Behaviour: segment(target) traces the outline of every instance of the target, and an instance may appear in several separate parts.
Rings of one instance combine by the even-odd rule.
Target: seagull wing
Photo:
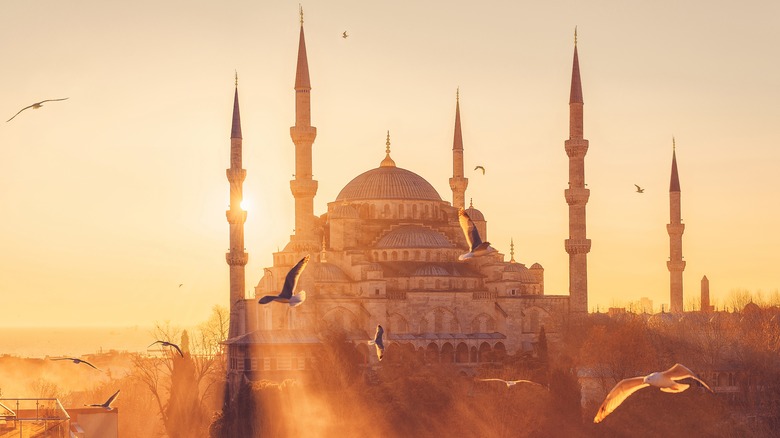
[[[179,353],[181,357],[184,357],[183,353],[181,349],[177,344],[169,343],[167,344],[174,348],[175,348],[178,353]]]
[[[283,288],[280,294],[279,293],[279,298],[283,298],[290,299],[296,287],[299,278],[310,259],[310,255],[307,255],[301,259],[287,274]]]
[[[67,100],[69,98],[65,97],[67,98],[51,99],[49,99],[41,101],[35,104],[32,105],[40,105],[46,102],[61,101]]]
[[[263,297],[259,300],[260,305],[261,304],[266,304],[279,297],[276,295],[267,295]]]
[[[485,173],[485,168],[482,166],[477,166],[473,169],[476,170],[480,169],[482,172],[484,176]]]
[[[148,345],[150,346],[146,347],[149,348],[154,345],[159,343],[163,343],[164,345],[164,341],[156,340],[156,341]]]
[[[120,390],[117,390],[114,394],[109,397],[108,399],[102,406],[106,408],[110,408],[110,406],[116,398],[117,397]]]
[[[377,329],[375,335],[374,341],[377,346],[383,350],[384,350],[383,340],[383,336],[384,330],[382,326],[378,324]]]
[[[85,364],[97,370],[98,370],[98,368],[89,362],[84,360],[80,360],[80,362]]]
[[[608,415],[618,407],[625,399],[638,390],[651,385],[644,383],[644,377],[635,377],[622,380],[611,390],[600,407],[594,419],[594,423],[599,423]]]
[[[481,378],[476,380],[485,381],[497,381],[505,383],[507,383],[508,382],[502,379],[494,378]]]
[[[36,104],[33,104],[21,109],[13,116],[9,119],[6,121],[9,122],[18,115],[25,110],[30,108],[34,106]]]
[[[469,246],[469,250],[472,251],[478,247],[482,242],[477,229],[474,223],[462,207],[459,211],[459,222],[466,238],[467,242]]]
[[[637,189],[637,190],[641,190],[640,186],[639,186],[636,184],[634,184]]]
[[[542,384],[528,380],[524,380],[520,379],[522,380],[517,380],[509,381],[515,384],[520,383],[526,383],[540,386],[544,386]]]
[[[697,381],[703,385],[707,389],[711,392],[713,392],[711,388],[688,368],[681,364],[677,363],[669,369],[663,372],[662,374],[671,379],[675,381],[680,380],[687,378],[691,378]]]

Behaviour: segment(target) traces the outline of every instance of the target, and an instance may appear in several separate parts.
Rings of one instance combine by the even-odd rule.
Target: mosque
[[[506,354],[532,354],[542,328],[548,340],[554,342],[568,322],[587,314],[587,257],[592,243],[586,236],[585,208],[590,194],[584,180],[584,160],[589,144],[583,136],[583,104],[576,39],[574,49],[569,108],[570,130],[563,146],[569,158],[569,180],[563,195],[569,207],[569,235],[563,245],[569,257],[569,295],[545,295],[543,267],[539,263],[525,264],[499,252],[460,262],[457,257],[468,249],[458,221],[458,208],[465,208],[485,241],[489,241],[486,215],[472,206],[465,207],[468,179],[464,177],[463,143],[461,133],[460,102],[456,99],[452,152],[451,203],[444,199],[425,178],[395,162],[391,153],[391,137],[387,134],[385,155],[377,157],[377,166],[353,178],[327,206],[327,211],[316,217],[312,204],[319,184],[313,178],[312,146],[318,131],[311,124],[311,90],[303,23],[301,19],[295,86],[295,125],[289,128],[295,151],[295,174],[290,186],[295,202],[295,229],[284,249],[273,254],[273,266],[266,267],[251,299],[245,296],[245,268],[248,258],[244,243],[245,212],[240,207],[246,170],[242,168],[242,138],[237,84],[232,118],[230,167],[226,172],[230,187],[230,209],[226,212],[230,228],[230,250],[225,256],[230,269],[230,330],[227,342],[229,375],[269,379],[305,372],[314,366],[314,350],[328,334],[338,333],[354,343],[368,366],[378,361],[367,345],[379,323],[385,328],[386,361],[392,362],[411,352],[430,362],[454,363],[464,369],[495,360]],[[307,301],[295,308],[279,304],[259,305],[256,300],[265,295],[278,294],[291,267],[307,254],[312,257],[297,286],[307,292]],[[681,288],[681,240],[682,226],[673,215],[673,225],[669,226],[673,256],[670,265],[673,286]]]

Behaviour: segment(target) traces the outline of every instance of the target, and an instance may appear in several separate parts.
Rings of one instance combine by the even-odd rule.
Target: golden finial
[[[235,70],[235,85],[237,88],[238,84],[238,79],[237,70]]]
[[[387,131],[386,148],[386,156],[382,161],[380,164],[380,167],[395,167],[395,163],[390,156],[390,139],[389,130]]]
[[[575,26],[574,39],[574,43],[576,47],[577,44],[577,26]]]
[[[300,23],[302,26],[304,22],[304,15],[302,6],[299,2]]]
[[[457,87],[456,90],[456,103],[460,102],[459,101],[459,87]]]
[[[515,262],[514,255],[514,247],[513,238],[510,238],[510,254],[511,258],[510,263],[514,263]]]
[[[673,152],[674,152],[676,148],[675,142],[675,138],[673,135]]]
[[[470,198],[470,203],[469,207],[470,209],[473,208],[473,198]]]

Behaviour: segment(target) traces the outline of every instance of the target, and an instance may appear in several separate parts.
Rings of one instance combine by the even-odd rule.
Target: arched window
[[[390,218],[391,216],[390,208],[389,204],[385,204],[384,206],[383,217],[386,218]]]
[[[398,217],[400,218],[404,218],[405,216],[404,205],[402,204],[398,206]]]
[[[392,251],[391,256],[391,260],[393,261],[397,261],[398,259],[398,255],[396,251]]]
[[[418,216],[417,206],[418,205],[414,204],[412,206],[412,216],[413,218],[417,218]]]
[[[387,259],[387,253],[388,252],[384,251],[382,253],[382,259],[383,261],[387,261],[388,257]]]

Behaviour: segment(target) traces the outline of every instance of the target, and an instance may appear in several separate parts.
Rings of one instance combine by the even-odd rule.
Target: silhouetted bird
[[[519,383],[527,383],[540,386],[544,386],[540,384],[539,383],[528,380],[509,380],[509,381],[501,379],[495,378],[488,378],[486,379],[478,379],[476,380],[485,381],[497,381],[502,382],[506,384],[507,388],[514,386]]]
[[[384,353],[383,334],[384,331],[381,325],[377,325],[377,327],[374,339],[367,342],[370,345],[375,345],[378,359],[381,361],[383,358]]]
[[[349,35],[348,36],[347,31],[344,31],[342,35],[342,38],[346,39]]]
[[[85,406],[96,407],[102,407],[107,410],[112,410],[111,405],[118,395],[119,391],[121,390],[117,390],[114,394],[109,397],[107,401],[101,404],[85,404]]]
[[[485,172],[485,168],[482,166],[477,166],[473,169],[476,170],[481,169],[481,170],[484,176]]]
[[[469,246],[469,252],[459,256],[459,260],[465,260],[470,258],[484,256],[497,251],[497,250],[491,247],[489,242],[482,242],[477,229],[474,223],[463,208],[459,208],[459,222]]]
[[[43,103],[47,102],[60,101],[66,100],[69,98],[63,98],[59,99],[50,99],[37,102],[19,110],[14,116],[7,120],[7,122],[9,122],[18,115],[25,110],[30,108],[37,109],[42,107]]]
[[[709,386],[695,375],[691,370],[678,363],[666,371],[660,372],[654,372],[649,375],[625,379],[617,383],[616,385],[610,392],[600,407],[594,419],[594,423],[599,423],[633,393],[643,388],[651,385],[659,388],[661,391],[671,393],[678,393],[686,390],[691,385],[675,382],[687,378],[691,378],[701,383],[708,391],[713,392]]]
[[[259,304],[266,304],[273,301],[283,303],[287,303],[292,307],[296,307],[305,301],[306,297],[306,291],[301,291],[295,295],[292,295],[297,285],[299,278],[310,259],[310,255],[306,255],[288,272],[281,292],[277,295],[266,295],[259,300]]]
[[[639,193],[643,193],[644,191],[644,189],[639,186],[635,184],[634,184],[636,188],[636,192]]]
[[[76,364],[78,364],[82,363],[87,365],[97,370],[99,370],[97,367],[87,361],[81,359],[69,357],[64,357],[62,358],[50,358],[50,360],[56,360],[54,361],[65,360],[69,360]]]
[[[147,348],[151,347],[151,346],[159,343],[163,345],[164,346],[172,347],[179,353],[181,357],[184,357],[183,353],[179,346],[176,344],[166,341],[157,340],[148,346]]]
[[[182,284],[179,284],[178,286],[180,289],[183,285],[183,282]]]

